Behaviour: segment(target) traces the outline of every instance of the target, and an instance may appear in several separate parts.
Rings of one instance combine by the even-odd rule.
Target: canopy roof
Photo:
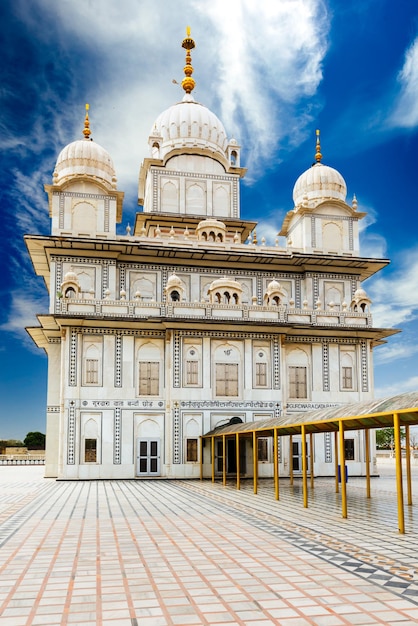
[[[344,422],[344,430],[351,430],[388,427],[393,427],[393,414],[398,412],[401,425],[411,425],[418,424],[418,392],[409,392],[402,394],[381,399],[376,399],[301,413],[295,413],[277,418],[241,423],[230,423],[218,427],[207,433],[202,437],[239,434],[261,432],[266,435],[271,434],[274,429],[278,429],[278,435],[289,435],[300,434],[302,425],[306,426],[304,431],[315,433],[338,431],[340,421]]]

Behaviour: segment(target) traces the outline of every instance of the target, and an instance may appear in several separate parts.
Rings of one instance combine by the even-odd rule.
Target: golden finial
[[[195,48],[195,43],[190,34],[190,29],[189,25],[186,29],[186,38],[182,42],[182,46],[186,51],[186,55],[184,71],[185,77],[182,81],[181,85],[187,94],[191,93],[195,86],[195,82],[192,77],[193,69],[191,62],[192,61],[190,51]]]
[[[84,134],[85,139],[89,139],[89,138],[91,134],[89,118],[88,112],[89,110],[89,105],[87,102],[85,106],[86,113],[84,123],[83,136]]]
[[[320,130],[316,130],[316,148],[315,161],[320,164],[322,157],[320,143]]]

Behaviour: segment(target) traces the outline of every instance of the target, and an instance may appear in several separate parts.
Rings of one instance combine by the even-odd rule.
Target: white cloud
[[[409,378],[400,380],[391,385],[386,385],[383,387],[379,387],[375,388],[374,393],[375,397],[387,397],[404,393],[411,391],[416,391],[418,388],[418,376],[412,376]]]
[[[418,125],[418,36],[406,51],[405,56],[404,64],[398,76],[398,79],[401,86],[401,90],[393,111],[390,121],[392,125],[408,128],[414,127]]]
[[[46,310],[48,305],[45,293],[36,295],[36,289],[31,285],[30,290],[24,291],[20,289],[13,294],[11,305],[8,315],[8,319],[4,323],[0,325],[0,330],[5,331],[18,336],[29,349],[39,355],[39,350],[25,330],[26,327],[38,326],[36,315]]]
[[[375,353],[374,358],[374,363],[377,365],[381,365],[399,360],[404,360],[418,354],[418,344],[410,342],[406,344],[403,340],[397,341],[391,340],[391,343],[380,347]]]
[[[214,71],[216,85],[215,92],[221,111],[221,117],[229,133],[236,135],[243,144],[246,139],[249,156],[246,164],[252,167],[264,167],[282,139],[299,135],[301,130],[310,118],[306,113],[298,118],[298,124],[294,121],[295,106],[316,91],[322,79],[322,62],[326,52],[329,20],[324,4],[317,0],[291,0],[258,2],[254,0],[246,0],[240,3],[238,12],[236,3],[226,3],[222,0],[214,0],[209,4],[193,3],[213,21],[214,51],[218,64]]]
[[[52,10],[50,0],[37,0],[39,10],[54,20],[52,28],[71,64],[71,49],[76,60],[80,56],[80,68],[72,67],[70,72],[75,93],[69,88],[71,110],[65,110],[50,89],[38,96],[49,103],[48,121],[56,130],[54,141],[60,137],[63,118],[75,134],[70,140],[81,136],[83,114],[79,102],[76,116],[74,99],[80,97],[80,90],[85,89],[84,99],[91,104],[93,138],[106,148],[114,159],[121,188],[137,177],[141,159],[148,155],[147,140],[153,122],[160,112],[182,97],[181,89],[172,85],[171,78],[181,79],[185,53],[180,46],[188,22],[197,44],[193,56],[196,84],[195,97],[217,113],[225,125],[229,137],[233,136],[241,142],[245,164],[254,175],[266,167],[281,141],[293,144],[300,142],[313,113],[304,110],[300,115],[296,108],[316,91],[322,79],[322,62],[326,52],[330,18],[322,0],[267,0],[261,3],[254,0],[243,0],[239,3],[227,3],[221,0],[204,3],[193,0],[180,0],[174,4],[129,0],[116,4],[110,0],[77,0],[55,3]],[[44,37],[36,25],[37,12],[27,12],[25,3],[21,3],[21,17],[37,37]],[[83,47],[98,57],[98,67],[83,66]],[[35,133],[44,146],[52,139],[48,134]]]
[[[418,265],[418,249],[402,251],[398,256],[397,265],[400,269],[390,274],[388,278],[373,277],[368,284],[367,289],[373,302],[372,312],[375,327],[398,327],[417,318],[418,314],[418,291],[417,287]]]

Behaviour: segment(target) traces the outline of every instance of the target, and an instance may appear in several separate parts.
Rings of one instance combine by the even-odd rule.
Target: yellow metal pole
[[[213,435],[211,438],[211,464],[212,478],[212,482],[215,482],[215,438]]]
[[[237,431],[236,436],[236,464],[237,478],[236,487],[239,491],[240,487],[240,443],[239,434]]]
[[[222,460],[223,474],[223,486],[227,485],[226,484],[226,438],[225,434],[223,435],[222,436],[222,452],[223,456]]]
[[[406,458],[406,462],[407,484],[407,502],[408,506],[412,506],[412,494],[411,471],[411,461],[410,438],[410,434],[409,425],[405,425]]]
[[[289,437],[289,471],[290,485],[293,485],[293,438],[291,434]]]
[[[338,449],[338,431],[334,431],[334,445],[335,467],[335,492],[339,494],[339,490],[338,469],[339,460]]]
[[[342,507],[342,517],[347,519],[347,499],[346,488],[345,465],[345,453],[344,430],[344,425],[342,420],[339,420],[339,429],[340,451],[340,471],[341,485]]]
[[[307,478],[307,464],[306,433],[306,429],[305,425],[301,425],[302,449],[302,466],[303,488],[303,504],[306,509],[308,506],[308,501]]]
[[[405,533],[404,516],[403,490],[402,479],[402,455],[401,448],[400,425],[399,414],[395,412],[393,416],[394,428],[395,451],[396,467],[397,499],[398,509],[398,523],[399,531],[402,535]]]
[[[313,440],[313,433],[309,433],[310,449],[310,486],[313,491],[314,488],[314,461]]]
[[[365,436],[365,452],[366,474],[366,497],[369,498],[371,497],[370,482],[370,451],[369,434],[369,430],[366,428],[364,432]]]
[[[203,478],[203,439],[204,438],[200,437],[200,479],[202,482]]]
[[[258,445],[256,431],[253,431],[253,474],[254,490],[254,494],[257,494],[258,468]]]
[[[275,499],[279,501],[279,470],[278,447],[278,429],[274,427],[273,434],[273,444],[274,466],[274,477],[275,495]]]

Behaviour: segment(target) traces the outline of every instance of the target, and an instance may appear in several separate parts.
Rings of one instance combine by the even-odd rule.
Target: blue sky
[[[195,97],[222,119],[229,137],[235,137],[242,147],[242,164],[249,168],[241,192],[241,217],[260,221],[257,233],[272,244],[286,212],[292,208],[292,188],[298,176],[313,163],[316,127],[321,129],[323,162],[339,170],[348,185],[348,199],[355,193],[361,210],[368,212],[361,235],[362,255],[391,258],[391,265],[364,285],[371,297],[375,326],[402,328],[403,332],[375,351],[375,388],[378,396],[418,389],[418,182],[418,4],[412,0],[262,0],[175,0],[59,0],[11,0],[1,3],[2,42],[0,74],[1,172],[0,206],[2,222],[0,335],[1,383],[0,437],[23,438],[29,430],[45,430],[47,359],[26,334],[24,327],[36,325],[36,313],[47,312],[46,286],[34,274],[23,240],[23,234],[49,234],[50,228],[44,183],[50,184],[57,155],[66,144],[81,137],[85,102],[89,102],[92,137],[112,155],[118,176],[118,189],[125,191],[123,230],[137,212],[137,184],[140,162],[147,154],[147,137],[158,114],[182,97],[181,90],[171,79],[181,81],[184,59],[181,41],[189,24],[197,45],[193,53]]]

